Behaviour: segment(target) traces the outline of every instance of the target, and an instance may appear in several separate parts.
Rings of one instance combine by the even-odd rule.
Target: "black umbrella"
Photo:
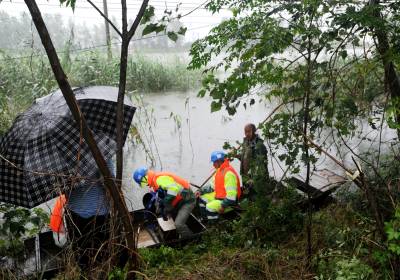
[[[39,99],[25,112],[17,117],[12,127],[0,140],[0,201],[31,208],[51,199],[59,194],[60,189],[70,186],[72,178],[93,176],[97,170],[97,166],[91,153],[80,132],[80,127],[76,124],[60,90]],[[94,86],[74,89],[74,93],[89,127],[93,131],[94,137],[104,157],[109,160],[116,152],[116,102],[119,89],[114,87]],[[136,108],[126,99],[124,105],[123,142],[125,141]]]

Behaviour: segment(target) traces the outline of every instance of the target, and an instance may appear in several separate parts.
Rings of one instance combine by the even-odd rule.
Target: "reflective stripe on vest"
[[[225,176],[228,171],[230,171],[234,174],[236,178],[237,198],[239,199],[241,195],[240,182],[239,176],[233,167],[229,164],[229,160],[225,160],[223,164],[217,170],[215,174],[215,183],[214,188],[216,193],[215,197],[218,199],[222,199],[226,198],[225,180]]]
[[[149,171],[148,174],[148,178],[149,186],[153,188],[154,191],[157,191],[159,187],[157,183],[157,178],[161,176],[167,176],[172,177],[174,181],[180,185],[185,189],[189,189],[189,182],[186,180],[172,173],[168,172],[159,172],[157,173]],[[173,207],[176,207],[179,202],[183,199],[181,195],[177,194],[173,201],[171,203]]]

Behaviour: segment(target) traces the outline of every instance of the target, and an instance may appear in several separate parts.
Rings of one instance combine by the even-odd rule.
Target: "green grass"
[[[130,91],[136,90],[142,92],[186,91],[194,88],[197,84],[200,77],[199,72],[187,71],[186,64],[183,59],[178,56],[173,56],[162,60],[158,57],[154,55],[147,55],[137,54],[128,58],[127,81],[127,89]],[[119,81],[119,62],[118,58],[114,58],[109,62],[105,56],[98,53],[90,53],[83,56],[75,56],[71,58],[69,75],[71,83],[76,86],[101,84],[106,85],[117,86]]]
[[[47,94],[58,87],[46,56],[31,56],[24,54],[9,54],[0,52],[0,135],[10,126],[16,115],[24,110],[37,98]],[[129,57],[127,73],[127,91],[148,92],[186,91],[196,87],[200,78],[200,71],[187,71],[184,59],[178,56],[170,56],[162,59],[154,55],[148,55],[134,54]],[[72,87],[95,85],[102,85],[119,86],[119,60],[117,56],[108,62],[105,54],[98,52],[91,52],[75,54],[63,52],[60,58],[69,81]]]

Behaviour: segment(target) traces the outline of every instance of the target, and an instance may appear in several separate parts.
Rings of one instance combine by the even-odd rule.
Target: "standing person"
[[[182,237],[188,237],[193,234],[186,224],[187,219],[195,206],[195,198],[194,194],[190,188],[188,181],[170,172],[155,172],[144,167],[136,169],[133,175],[133,180],[142,187],[148,186],[155,192],[159,192],[159,197],[163,199],[161,202],[164,208],[165,214],[172,216],[174,212],[177,212],[175,219],[175,223],[178,234]]]
[[[267,149],[265,145],[263,140],[256,133],[256,126],[250,122],[249,124],[245,125],[244,130],[245,137],[244,137],[241,149],[240,160],[241,161],[240,168],[240,173],[242,177],[244,187],[250,192],[252,192],[254,176],[258,173],[257,171],[262,169],[262,172],[265,173],[265,177],[269,177],[268,172],[268,164]]]
[[[241,195],[240,182],[239,176],[234,168],[230,165],[229,161],[226,157],[226,154],[222,151],[214,151],[211,155],[211,161],[216,171],[212,179],[211,186],[205,189],[200,190],[200,203],[199,205],[202,213],[206,215],[208,220],[215,220],[219,218],[219,215],[232,209],[230,206],[236,205]]]
[[[107,246],[102,246],[104,242],[107,242],[110,236],[108,218],[109,217],[110,205],[106,195],[106,192],[103,180],[98,169],[93,176],[82,181],[68,193],[66,193],[67,224],[69,239],[71,240],[74,253],[76,254],[78,263],[82,270],[88,269],[93,263],[100,264],[106,255]],[[107,160],[107,164],[114,177],[114,166],[111,160]],[[98,251],[102,248],[101,252]],[[97,256],[96,260],[93,259]]]

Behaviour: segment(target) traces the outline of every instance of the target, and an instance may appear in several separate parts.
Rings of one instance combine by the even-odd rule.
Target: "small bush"
[[[347,259],[345,255],[341,255],[341,251],[330,251],[325,257],[331,256],[328,260],[324,260],[320,261],[318,268],[319,275],[315,278],[318,280],[330,279],[343,280],[360,280],[371,279],[373,272],[372,268],[355,257],[354,256],[350,259]]]
[[[302,197],[296,191],[290,187],[282,187],[279,195],[275,197],[273,201],[266,196],[259,193],[254,204],[249,204],[241,220],[234,224],[234,234],[235,242],[241,244],[253,246],[256,245],[266,246],[274,242],[281,242],[285,240],[290,236],[296,234],[302,230],[304,222],[304,215],[297,206],[298,203]]]
[[[395,214],[393,219],[388,222],[385,223],[385,230],[387,234],[388,243],[388,247],[389,251],[395,255],[400,256],[400,208],[399,206],[396,210]]]
[[[18,257],[23,250],[23,239],[31,237],[38,233],[48,223],[49,219],[48,214],[39,208],[34,209],[31,211],[27,209],[7,204],[0,204],[0,211],[2,221],[0,225],[0,256]]]

